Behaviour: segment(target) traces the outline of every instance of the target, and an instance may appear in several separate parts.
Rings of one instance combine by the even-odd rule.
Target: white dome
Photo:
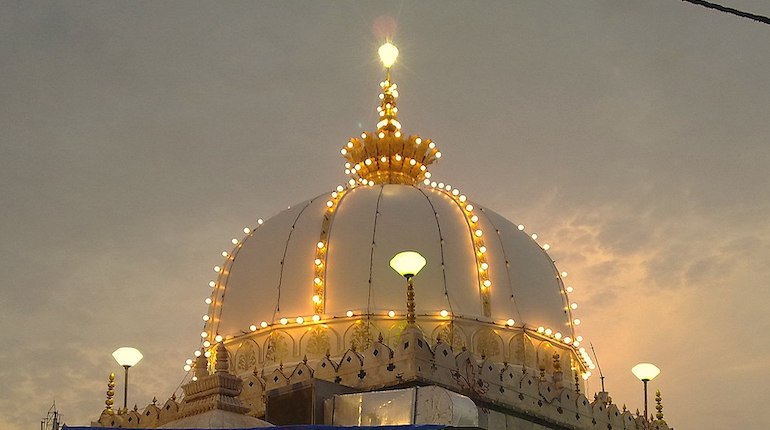
[[[427,259],[427,264],[414,279],[417,315],[435,315],[445,309],[458,318],[501,323],[514,319],[516,326],[538,327],[543,326],[574,336],[568,304],[559,273],[545,251],[524,232],[498,214],[474,204],[479,223],[472,228],[467,213],[449,193],[429,187],[396,184],[356,187],[342,194],[332,210],[327,206],[328,194],[322,195],[281,212],[250,233],[235,249],[222,268],[209,314],[208,332],[228,337],[249,333],[251,325],[259,327],[262,322],[273,324],[285,318],[293,323],[298,316],[309,322],[316,313],[324,320],[345,316],[349,310],[357,314],[385,314],[391,310],[404,317],[406,306],[405,281],[389,267],[389,259],[402,250],[416,250]],[[489,305],[485,310],[475,240],[476,229],[482,229],[490,284],[488,291]],[[325,240],[325,254],[322,305],[314,304],[317,244],[323,236]]]

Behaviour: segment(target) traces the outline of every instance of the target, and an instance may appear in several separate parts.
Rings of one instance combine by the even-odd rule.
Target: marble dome
[[[313,318],[325,320],[349,315],[387,315],[391,310],[402,319],[406,308],[405,281],[387,264],[394,254],[404,250],[416,250],[429,262],[414,279],[417,316],[442,316],[477,320],[531,327],[543,326],[573,337],[570,312],[563,284],[551,258],[529,235],[499,214],[469,201],[462,202],[450,191],[429,185],[391,184],[361,185],[339,193],[321,195],[283,211],[252,231],[235,248],[221,268],[217,289],[218,295],[209,312],[211,332],[227,338],[247,333],[266,324],[285,324],[311,323]]]

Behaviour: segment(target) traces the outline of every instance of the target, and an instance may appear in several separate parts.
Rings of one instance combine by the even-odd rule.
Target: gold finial
[[[657,412],[655,416],[658,421],[663,421],[664,416],[663,413],[662,398],[660,390],[656,390],[655,401],[656,399],[656,408]]]
[[[114,403],[113,397],[115,393],[114,394],[115,382],[115,373],[110,373],[108,382],[107,387],[105,404],[106,406],[103,412],[103,414],[113,415],[114,413],[112,407]]]
[[[430,177],[426,167],[442,156],[434,143],[418,136],[402,136],[401,125],[397,118],[398,109],[395,102],[399,95],[397,85],[391,81],[391,68],[398,56],[398,50],[390,41],[379,48],[380,58],[386,69],[386,78],[380,84],[381,89],[377,128],[374,133],[362,133],[360,138],[351,138],[341,150],[342,155],[348,160],[345,171],[356,181],[369,185],[390,183],[401,184],[415,184]]]

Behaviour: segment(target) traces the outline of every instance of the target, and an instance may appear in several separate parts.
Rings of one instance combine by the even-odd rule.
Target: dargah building
[[[267,427],[292,428],[474,428],[502,430],[535,429],[670,429],[663,417],[660,394],[651,393],[648,413],[633,413],[617,405],[607,392],[585,393],[585,380],[599,375],[580,330],[580,320],[560,271],[536,236],[465,194],[463,190],[433,176],[429,167],[443,155],[429,137],[407,134],[397,104],[399,89],[390,74],[399,50],[388,42],[379,49],[385,69],[377,109],[379,121],[372,130],[351,138],[339,149],[349,176],[343,184],[330,184],[329,191],[299,203],[250,229],[224,254],[212,287],[197,352],[188,361],[184,394],[131,410],[114,406],[113,397],[123,379],[110,376],[104,408],[88,427],[226,429]]]

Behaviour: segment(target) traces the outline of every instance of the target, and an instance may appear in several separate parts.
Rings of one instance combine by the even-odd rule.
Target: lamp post
[[[143,357],[140,351],[132,347],[120,347],[112,353],[112,354],[115,359],[125,370],[124,395],[124,410],[127,410],[128,377],[128,372],[129,368],[137,364]]]
[[[656,366],[650,363],[639,363],[631,369],[632,373],[644,383],[644,409],[645,427],[647,427],[648,414],[647,391],[647,383],[656,377],[660,373],[660,369]]]
[[[407,279],[407,322],[410,326],[415,323],[415,313],[414,290],[412,280],[426,264],[425,258],[417,252],[413,251],[404,251],[395,255],[390,261],[390,267],[402,276]]]

